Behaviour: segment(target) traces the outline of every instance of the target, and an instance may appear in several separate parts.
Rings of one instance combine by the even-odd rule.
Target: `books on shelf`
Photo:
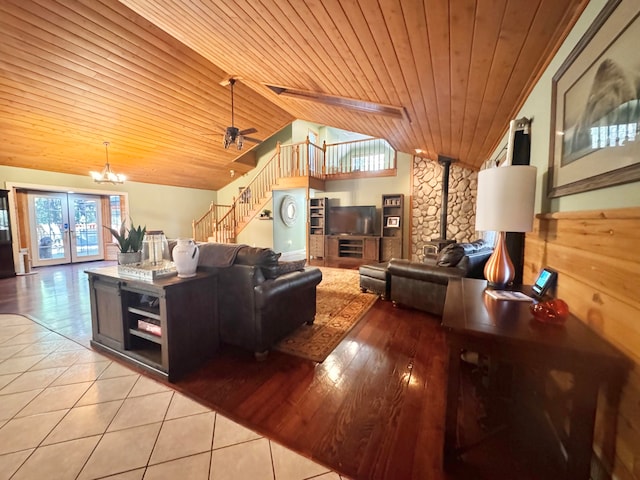
[[[523,301],[534,301],[533,298],[523,293],[518,291],[504,290],[496,290],[486,289],[484,293],[496,299],[500,300]]]
[[[158,320],[148,318],[143,319],[138,319],[138,329],[149,333],[158,336],[162,336],[161,327]]]

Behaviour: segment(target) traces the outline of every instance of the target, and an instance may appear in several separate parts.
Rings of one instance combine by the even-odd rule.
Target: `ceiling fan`
[[[241,150],[244,142],[247,141],[254,143],[261,143],[262,140],[246,136],[258,131],[254,128],[251,128],[240,130],[234,125],[234,85],[237,79],[231,78],[227,81],[231,88],[231,126],[227,127],[223,139],[223,145],[225,149],[228,149],[231,144],[235,144],[238,150]],[[223,84],[227,83],[226,80]]]

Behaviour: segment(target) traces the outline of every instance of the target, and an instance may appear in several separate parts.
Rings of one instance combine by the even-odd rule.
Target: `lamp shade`
[[[507,166],[486,169],[479,172],[478,177],[476,213],[476,231],[517,232],[526,232],[531,231],[533,226],[536,179],[536,167],[521,165],[511,165]]]

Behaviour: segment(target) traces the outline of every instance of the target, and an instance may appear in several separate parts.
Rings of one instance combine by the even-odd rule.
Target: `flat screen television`
[[[329,209],[328,221],[329,229],[329,233],[333,235],[345,234],[358,235],[374,235],[376,230],[376,206],[334,206]]]

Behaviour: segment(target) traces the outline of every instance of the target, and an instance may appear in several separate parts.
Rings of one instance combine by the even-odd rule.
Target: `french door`
[[[99,196],[73,194],[66,193],[34,192],[28,194],[32,262],[34,266],[42,266],[104,259],[102,234],[101,205]]]

